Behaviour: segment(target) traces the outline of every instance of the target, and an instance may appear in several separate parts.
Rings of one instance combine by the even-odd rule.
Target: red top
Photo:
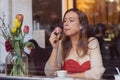
[[[87,61],[80,65],[77,61],[70,59],[68,60],[67,60],[64,62],[63,69],[68,71],[68,73],[78,73],[83,72],[90,69],[90,61]]]

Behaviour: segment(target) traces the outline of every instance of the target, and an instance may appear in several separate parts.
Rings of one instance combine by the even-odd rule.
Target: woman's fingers
[[[63,30],[59,27],[56,27],[54,31],[55,31],[54,34],[57,35],[61,33],[62,31]]]
[[[62,31],[62,29],[58,27],[57,26],[53,32],[52,32],[50,37],[49,40],[51,44],[53,47],[57,47],[58,42],[61,34],[60,34]]]

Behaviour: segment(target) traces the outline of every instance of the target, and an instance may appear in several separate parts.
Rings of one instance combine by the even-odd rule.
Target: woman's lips
[[[64,29],[64,31],[69,31],[71,29]]]

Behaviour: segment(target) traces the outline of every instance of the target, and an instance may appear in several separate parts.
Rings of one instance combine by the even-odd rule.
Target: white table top
[[[0,74],[0,80],[2,79],[6,80],[10,80],[8,79],[13,80],[92,80],[94,79],[89,79],[75,78],[65,77],[63,78],[57,77],[53,77],[49,78],[51,77],[42,76],[38,76],[26,77],[12,76],[7,76],[4,74]],[[106,79],[99,79],[102,80],[108,80]],[[110,80],[110,79],[109,78],[109,80]]]

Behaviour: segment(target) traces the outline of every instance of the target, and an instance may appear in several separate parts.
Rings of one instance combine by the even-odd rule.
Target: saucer
[[[65,80],[75,80],[73,78],[67,77],[55,77],[55,80],[62,80],[60,79]]]

